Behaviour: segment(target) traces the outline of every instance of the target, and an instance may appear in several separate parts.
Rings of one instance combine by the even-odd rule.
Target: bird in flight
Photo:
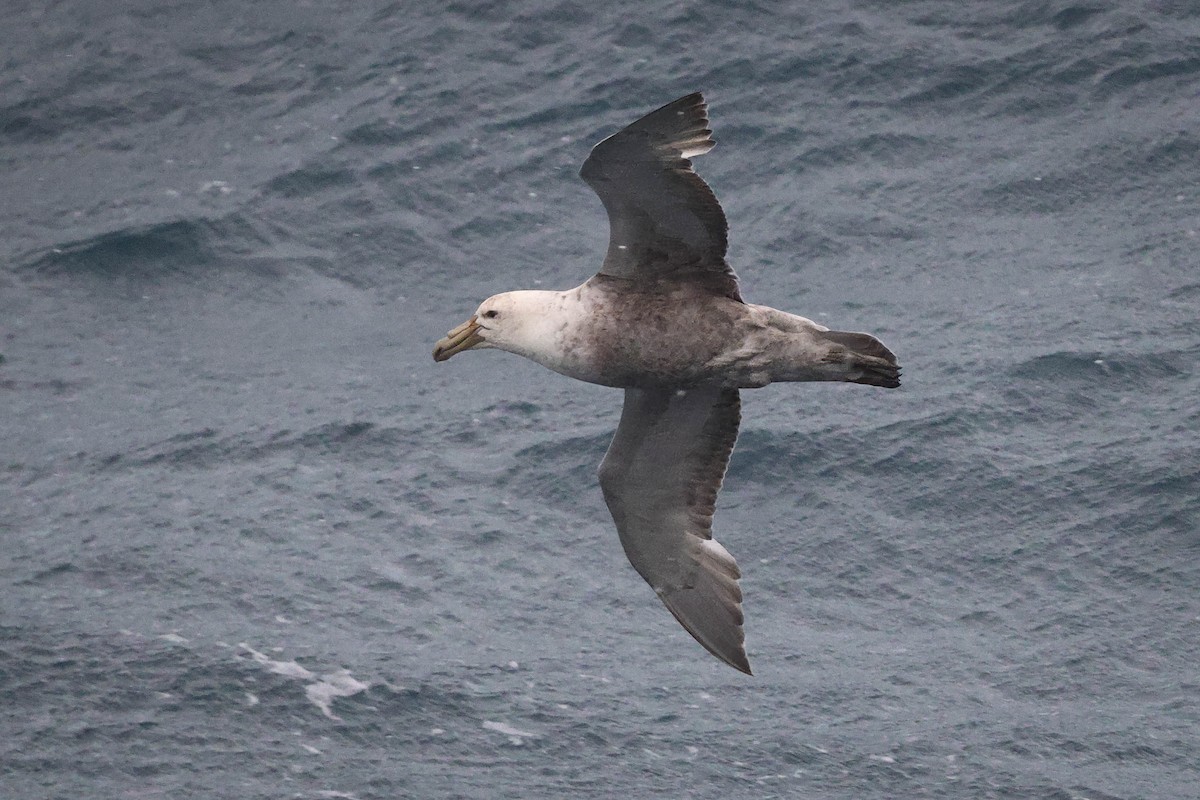
[[[893,353],[871,334],[831,330],[808,319],[742,299],[737,277],[726,261],[728,225],[722,209],[708,185],[693,170],[691,160],[714,147],[703,95],[694,92],[655,110],[596,145],[579,173],[604,204],[610,225],[609,245],[601,269],[580,286],[564,291],[512,291],[489,297],[470,318],[436,343],[433,355],[440,362],[466,350],[496,348],[523,356],[569,377],[624,390],[624,405],[616,433],[599,469],[599,483],[628,559],[685,629],[713,655],[742,672],[751,673],[744,642],[740,572],[733,556],[711,536],[715,502],[739,431],[741,390],[780,381],[840,381],[890,388],[900,386],[900,371]]]

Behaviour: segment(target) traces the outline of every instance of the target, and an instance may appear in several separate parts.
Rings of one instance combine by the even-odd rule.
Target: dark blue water
[[[450,3],[175,3],[6,3],[0,19],[0,795],[13,798],[556,798],[561,797],[1050,798],[1060,800],[1200,797],[1200,193],[1200,8],[1189,2]],[[431,343],[497,290],[572,287],[597,269],[607,237],[602,206],[575,174],[593,142],[646,112],[693,89],[706,92],[719,146],[696,164],[724,203],[744,295],[841,329],[874,331],[901,357],[906,385],[894,393],[847,385],[780,385],[745,394],[743,432],[719,505],[715,532],[742,565],[752,679],[713,660],[681,630],[625,560],[593,476],[619,414],[620,392],[572,382],[505,353],[468,354],[435,366]]]

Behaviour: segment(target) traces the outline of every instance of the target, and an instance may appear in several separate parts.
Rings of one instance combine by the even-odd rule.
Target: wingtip
[[[659,593],[659,597],[688,633],[711,654],[723,662],[745,674],[753,675],[745,648],[739,592],[736,604],[722,603],[709,593],[685,590],[680,592]],[[735,592],[737,583],[731,583]]]
[[[708,650],[715,656],[728,665],[741,672],[752,677],[754,677],[748,657],[744,648],[735,653],[721,653],[705,645]]]

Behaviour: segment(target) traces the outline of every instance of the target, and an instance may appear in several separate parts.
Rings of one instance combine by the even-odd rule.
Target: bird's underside
[[[522,291],[498,294],[482,303],[474,316],[438,342],[433,355],[439,362],[467,349],[497,347],[530,358],[570,377],[625,389],[624,407],[615,435],[598,472],[601,487],[627,556],[683,627],[714,655],[738,670],[751,673],[744,642],[740,572],[734,559],[711,535],[715,503],[739,430],[741,388],[759,387],[773,381],[841,381],[893,388],[899,385],[900,370],[891,351],[870,334],[832,331],[800,316],[743,302],[736,275],[726,262],[727,224],[721,206],[689,161],[713,148],[704,100],[698,92],[659,108],[596,145],[580,172],[602,201],[610,222],[610,239],[603,266],[591,280],[568,292]]]

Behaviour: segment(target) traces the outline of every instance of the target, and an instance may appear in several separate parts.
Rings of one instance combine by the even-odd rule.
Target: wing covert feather
[[[704,98],[696,92],[661,107],[594,146],[579,175],[592,187],[605,206],[610,222],[610,244],[600,273],[614,277],[646,281],[665,279],[695,281],[718,293],[741,300],[736,276],[725,261],[728,225],[723,210],[709,186],[693,171],[690,158],[707,152],[714,146]]]

